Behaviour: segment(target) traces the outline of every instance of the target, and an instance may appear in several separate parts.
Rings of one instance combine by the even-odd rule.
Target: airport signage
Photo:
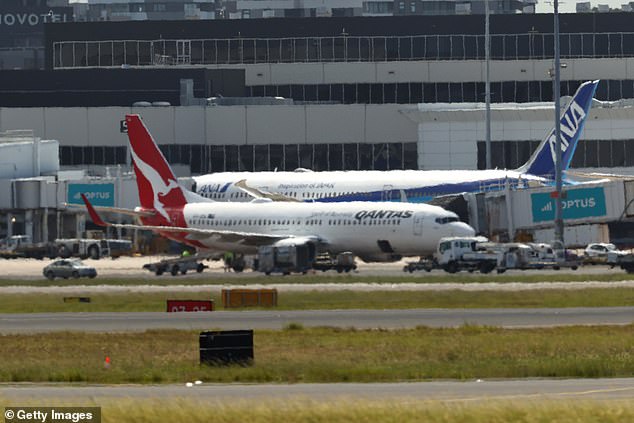
[[[603,187],[590,188],[570,189],[563,192],[562,199],[563,219],[575,219],[593,217],[600,217],[606,215],[606,206],[605,195]],[[531,197],[533,221],[535,223],[554,220],[555,216],[556,199],[549,193],[533,193]]]
[[[209,300],[171,300],[167,299],[167,312],[189,312],[210,311],[214,311],[214,305],[213,301]]]
[[[68,186],[67,199],[67,203],[72,204],[84,204],[81,195],[83,192],[92,205],[111,207],[115,206],[114,183],[92,184],[87,184],[69,183]]]

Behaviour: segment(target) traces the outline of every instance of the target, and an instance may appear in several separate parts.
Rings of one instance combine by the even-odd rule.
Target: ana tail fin
[[[588,114],[592,104],[593,97],[599,82],[599,79],[594,81],[587,81],[580,86],[563,112],[561,116],[560,125],[562,156],[562,169],[566,170],[569,166],[575,151]],[[555,127],[553,127],[539,145],[528,161],[517,170],[522,173],[532,174],[549,178],[554,178],[555,172],[555,145],[556,147]]]
[[[127,130],[131,149],[130,149],[134,166],[139,194],[139,198],[142,209],[153,210],[170,222],[170,217],[166,209],[184,207],[187,202],[185,190],[179,183],[165,158],[141,119],[139,115],[126,115]]]

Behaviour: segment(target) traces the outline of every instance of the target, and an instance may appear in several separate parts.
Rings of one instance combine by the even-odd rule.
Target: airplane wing
[[[291,235],[277,235],[232,231],[209,229],[192,228],[165,226],[139,225],[131,224],[123,224],[104,222],[106,226],[125,229],[150,230],[155,232],[162,233],[170,232],[175,233],[187,234],[187,238],[191,240],[210,240],[221,243],[233,243],[253,246],[270,244],[283,239],[293,238]]]
[[[278,193],[270,192],[262,190],[248,186],[245,179],[242,179],[234,184],[234,185],[250,195],[257,199],[269,199],[273,201],[292,202],[301,202],[301,200]]]
[[[90,216],[94,223],[99,226],[108,226],[116,228],[139,230],[149,230],[161,233],[169,232],[174,233],[187,234],[188,239],[192,240],[210,240],[221,243],[233,243],[252,246],[265,245],[270,244],[284,239],[295,238],[291,235],[279,234],[266,234],[210,229],[180,227],[127,224],[122,224],[107,222],[100,217],[95,209],[82,193],[81,196],[86,205]],[[315,241],[320,242],[322,241],[315,237]]]
[[[91,204],[91,207],[100,212],[112,213],[116,213],[136,217],[151,217],[156,215],[156,213],[151,211],[145,211],[122,208],[103,206],[95,206]],[[62,203],[63,207],[74,209],[78,209],[83,211],[87,211],[86,206],[78,204],[70,203]]]

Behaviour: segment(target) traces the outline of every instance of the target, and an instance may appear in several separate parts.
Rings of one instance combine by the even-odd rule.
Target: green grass
[[[382,400],[376,401],[343,399],[327,402],[304,399],[249,401],[238,399],[232,401],[222,402],[211,399],[199,400],[177,398],[164,401],[143,399],[134,401],[129,399],[82,402],[83,406],[101,406],[102,423],[152,423],[164,421],[195,423],[227,423],[242,422],[259,423],[282,422],[309,423],[349,423],[353,422],[414,423],[428,422],[447,423],[543,423],[548,422],[569,423],[620,423],[634,421],[634,403],[630,401],[549,400],[535,401],[484,400],[476,402],[456,402],[399,400],[393,401]],[[26,402],[38,406],[77,406],[78,402],[47,401]]]
[[[206,382],[282,382],[289,383],[312,382],[383,382],[451,379],[549,377],[588,378],[605,377],[630,377],[634,375],[634,326],[594,327],[577,327],[513,330],[488,327],[467,326],[449,329],[419,328],[404,330],[365,330],[326,328],[305,329],[299,325],[280,331],[256,331],[254,338],[255,364],[249,367],[212,367],[199,365],[198,332],[167,330],[138,333],[66,333],[0,336],[0,382],[166,383],[199,380]],[[105,357],[111,357],[110,369],[104,368]]]
[[[451,308],[564,307],[587,307],[630,306],[634,305],[634,288],[588,288],[590,289],[568,290],[563,289],[551,290],[502,291],[464,291],[460,290],[444,291],[329,291],[281,292],[278,297],[278,309],[289,310],[324,309],[362,309]],[[153,311],[160,312],[166,310],[166,299],[213,299],[217,309],[223,309],[219,289],[191,292],[174,291],[168,292],[157,292],[91,293],[88,288],[75,294],[34,293],[30,294],[0,294],[0,313],[119,311]],[[64,303],[63,296],[90,296],[91,303]]]
[[[590,274],[586,273],[562,270],[558,272],[535,271],[517,274],[492,274],[484,275],[477,273],[470,274],[465,272],[452,275],[441,271],[434,271],[430,273],[420,272],[395,276],[375,276],[360,274],[338,274],[330,272],[324,274],[310,275],[268,276],[249,273],[227,277],[223,275],[214,274],[207,277],[174,277],[167,275],[156,277],[149,274],[145,277],[98,277],[94,279],[58,279],[51,281],[44,279],[16,279],[10,278],[0,279],[0,286],[11,286],[15,285],[30,286],[58,286],[83,285],[154,285],[167,286],[176,284],[191,285],[215,284],[220,285],[251,284],[295,284],[350,283],[354,282],[365,283],[385,283],[389,284],[408,283],[479,283],[496,282],[500,283],[515,282],[535,283],[556,281],[567,282],[581,282],[589,280],[609,282],[614,281],[628,281],[634,279],[632,274],[611,272]]]

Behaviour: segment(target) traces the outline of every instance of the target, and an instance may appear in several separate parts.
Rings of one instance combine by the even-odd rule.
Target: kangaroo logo
[[[173,179],[169,179],[168,184],[166,184],[160,174],[151,166],[141,160],[135,152],[133,147],[130,150],[133,157],[134,163],[146,179],[150,182],[153,193],[153,203],[154,209],[158,211],[169,223],[170,219],[169,216],[165,209],[161,198],[166,196],[174,189],[178,188],[178,182]]]
[[[571,141],[577,132],[586,115],[584,110],[577,102],[573,101],[565,112],[560,123],[561,145],[562,154],[565,153]],[[553,162],[554,164],[556,161],[556,136],[554,130],[549,139],[550,150]]]

